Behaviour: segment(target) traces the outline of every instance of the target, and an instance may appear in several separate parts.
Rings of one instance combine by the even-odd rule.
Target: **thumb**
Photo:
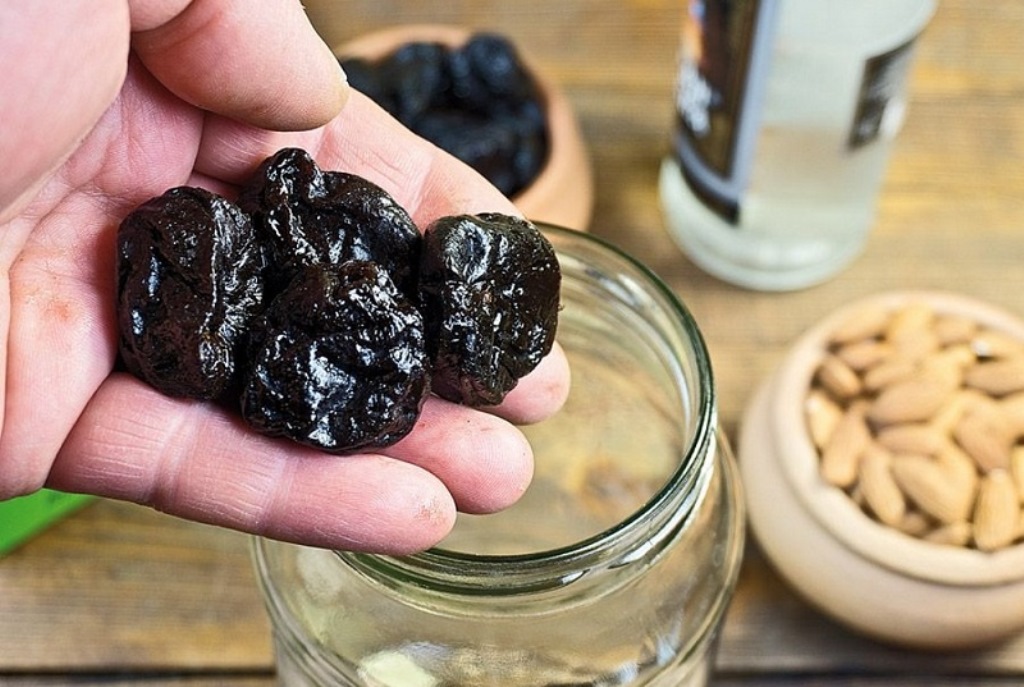
[[[311,129],[326,123],[340,111],[348,94],[347,84],[337,60],[312,28],[298,0],[129,0],[134,50],[148,69],[175,95],[197,106],[263,128],[283,130]]]

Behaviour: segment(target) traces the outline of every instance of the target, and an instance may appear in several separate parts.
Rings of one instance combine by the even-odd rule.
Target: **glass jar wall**
[[[735,585],[743,547],[744,522],[738,483],[728,445],[718,430],[714,389],[707,352],[693,318],[666,287],[644,267],[593,236],[545,226],[564,271],[558,339],[572,366],[573,388],[565,408],[553,418],[525,429],[536,454],[536,476],[521,502],[497,515],[461,516],[453,532],[437,549],[403,558],[322,550],[261,539],[254,540],[255,564],[273,626],[280,682],[286,686],[333,685],[416,687],[578,685],[654,685],[694,687],[706,684],[716,634]]]

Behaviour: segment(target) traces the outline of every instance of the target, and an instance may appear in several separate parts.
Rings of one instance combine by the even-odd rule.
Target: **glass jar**
[[[537,458],[534,482],[518,504],[496,515],[460,516],[451,535],[435,549],[404,558],[317,549],[255,538],[255,565],[273,627],[280,682],[285,685],[353,685],[411,687],[582,685],[652,685],[692,687],[705,685],[712,665],[714,641],[735,585],[743,551],[744,517],[734,461],[718,426],[710,360],[695,321],[670,290],[642,265],[592,235],[542,226],[557,250],[563,274],[562,304],[558,336],[572,367],[573,387],[565,408],[549,420],[525,428]]]

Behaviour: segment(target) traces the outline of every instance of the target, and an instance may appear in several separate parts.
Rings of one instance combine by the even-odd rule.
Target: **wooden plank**
[[[185,522],[134,505],[100,500],[0,561],[0,673],[130,669],[270,669],[272,665],[269,629],[249,561],[248,538],[226,530]]]

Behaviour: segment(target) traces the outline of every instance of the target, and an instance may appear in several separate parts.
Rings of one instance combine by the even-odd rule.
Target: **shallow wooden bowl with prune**
[[[589,158],[573,109],[563,92],[536,69],[507,36],[446,25],[405,25],[366,34],[335,49],[353,87],[369,96],[409,128],[469,164],[512,199],[523,214],[533,220],[583,230],[589,225],[593,202],[593,178]]]

